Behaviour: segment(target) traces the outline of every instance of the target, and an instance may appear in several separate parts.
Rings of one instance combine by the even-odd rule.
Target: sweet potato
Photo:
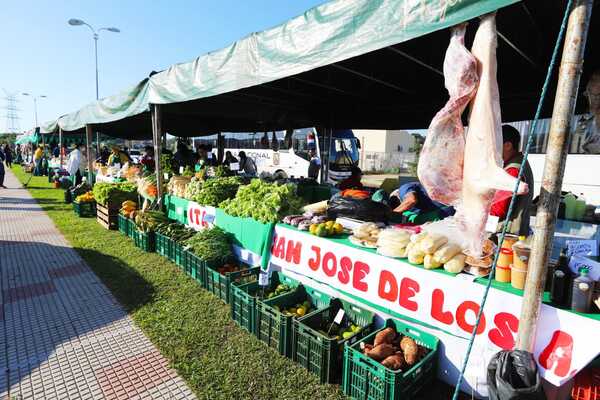
[[[376,361],[381,361],[388,357],[388,356],[392,355],[396,352],[396,348],[390,344],[384,343],[378,346],[371,349],[372,350],[365,351],[366,355]]]
[[[376,347],[381,344],[386,343],[391,344],[396,335],[396,331],[393,328],[389,327],[385,329],[376,334],[374,341],[373,346]]]
[[[410,366],[414,365],[418,361],[419,351],[419,347],[413,339],[405,335],[400,342],[400,346],[407,364]]]
[[[404,356],[402,352],[399,351],[394,354],[384,359],[381,363],[384,366],[393,370],[400,370],[404,369],[407,365]]]

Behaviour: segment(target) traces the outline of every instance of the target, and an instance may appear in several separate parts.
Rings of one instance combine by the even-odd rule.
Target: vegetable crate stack
[[[258,281],[242,284],[235,282],[230,286],[230,295],[231,317],[239,326],[251,333],[256,333],[256,316],[258,304],[262,301],[279,297],[294,290],[300,283],[278,272],[273,272],[267,285],[261,286]]]
[[[257,302],[256,326],[255,333],[259,339],[285,356],[292,358],[292,347],[293,325],[295,320],[311,313],[330,306],[331,301],[331,297],[321,292],[307,286],[300,285],[292,292],[270,299]]]
[[[340,381],[342,373],[344,346],[353,344],[372,331],[374,324],[374,313],[340,299],[334,299],[328,307],[295,320],[293,326],[292,351],[293,359],[310,371],[318,375],[322,383],[335,383]]]
[[[94,185],[93,192],[94,197],[97,203],[97,220],[104,228],[113,230],[118,228],[118,217],[119,210],[123,203],[128,200],[134,201],[137,200],[137,185],[126,182],[117,184],[107,183],[98,183]]]
[[[80,217],[94,217],[96,214],[96,203],[92,201],[93,202],[77,202],[77,201],[72,203],[73,205],[73,209],[75,214]]]
[[[383,328],[367,336],[362,340],[345,347],[343,387],[345,393],[353,399],[388,400],[398,400],[411,399],[423,388],[428,385],[433,384],[436,373],[438,339],[434,336],[396,320],[389,319]]]
[[[260,271],[260,267],[250,267],[243,265],[238,266],[232,263],[225,263],[225,264],[215,269],[209,267],[205,269],[206,273],[205,277],[206,289],[229,305],[230,299],[230,290],[231,284],[235,282],[242,283],[248,283],[256,280]]]

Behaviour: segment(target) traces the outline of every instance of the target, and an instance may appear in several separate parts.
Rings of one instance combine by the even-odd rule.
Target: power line
[[[6,133],[20,133],[20,122],[19,111],[21,111],[17,106],[18,101],[17,94],[19,93],[10,93],[5,89],[3,89],[5,96],[2,100],[5,100],[5,105],[2,109],[6,113],[2,116],[6,119]]]

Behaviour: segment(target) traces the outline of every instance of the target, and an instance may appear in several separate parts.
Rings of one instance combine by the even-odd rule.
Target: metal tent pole
[[[163,134],[162,127],[162,114],[161,106],[157,104],[151,104],[151,114],[153,138],[154,154],[156,179],[157,185],[157,192],[156,199],[159,210],[162,210],[163,190],[162,186],[163,182],[163,176],[160,163],[162,146],[161,143]]]
[[[62,168],[63,162],[63,154],[62,150],[63,146],[63,133],[62,128],[59,127],[59,150],[60,168]]]
[[[94,171],[93,166],[94,161],[91,154],[91,147],[93,140],[93,127],[91,124],[87,124],[85,128],[86,136],[86,153],[87,157],[88,179],[88,184],[92,185],[93,181],[93,175]],[[62,147],[61,149],[61,155],[62,153]]]
[[[534,346],[538,316],[544,289],[547,267],[552,247],[555,224],[560,197],[570,133],[570,125],[574,112],[583,64],[583,58],[591,15],[593,0],[577,0],[573,8],[570,12],[560,69],[551,123],[538,209],[536,216],[535,234],[532,245],[516,344],[516,348],[532,352]]]

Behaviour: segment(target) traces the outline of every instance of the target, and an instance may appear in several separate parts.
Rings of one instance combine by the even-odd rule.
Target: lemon
[[[309,232],[314,235],[315,235],[318,227],[316,224],[311,224],[309,228]]]
[[[304,316],[306,313],[306,308],[305,310],[304,306],[300,306],[302,307],[297,308],[296,313],[299,317]]]
[[[340,234],[343,233],[344,229],[342,225],[340,223],[336,223],[332,226],[334,226],[335,232],[336,234]]]

